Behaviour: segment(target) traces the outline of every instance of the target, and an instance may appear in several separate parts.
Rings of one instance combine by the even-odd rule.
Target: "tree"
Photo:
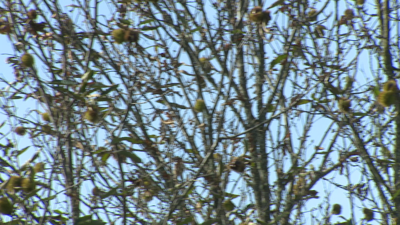
[[[7,62],[15,75],[3,74],[2,114],[8,119],[2,124],[1,190],[0,207],[3,221],[11,221],[15,224],[65,224],[68,220],[76,224],[233,224],[351,224],[370,221],[382,224],[397,224],[400,208],[400,153],[399,149],[400,125],[400,104],[397,81],[399,70],[394,64],[400,62],[397,6],[395,1],[279,1],[262,5],[260,1],[139,1],[77,1],[68,5],[61,1],[1,1],[0,32],[14,48]],[[28,154],[30,158],[21,165],[20,160]]]

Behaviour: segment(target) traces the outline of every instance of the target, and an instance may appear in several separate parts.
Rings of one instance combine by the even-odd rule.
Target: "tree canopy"
[[[0,51],[8,57],[0,72],[1,101],[0,172],[0,211],[2,224],[205,224],[261,224],[398,224],[400,210],[400,101],[397,81],[400,69],[400,19],[398,2],[386,0],[287,1],[265,2],[261,1],[177,0],[126,0],[112,1],[85,0],[68,2],[53,0],[5,0],[0,2],[0,39],[12,47],[10,52]]]

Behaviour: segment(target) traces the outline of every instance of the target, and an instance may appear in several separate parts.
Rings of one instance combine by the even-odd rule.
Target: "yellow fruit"
[[[388,107],[395,103],[397,93],[393,91],[382,91],[378,96],[378,101],[382,106],[387,107]]]
[[[47,113],[42,113],[41,116],[42,114],[42,119],[45,121],[50,122],[50,117],[49,113],[45,112]]]
[[[396,81],[394,80],[390,80],[386,82],[383,86],[383,90],[386,91],[398,91],[398,87]]]
[[[4,197],[3,197],[1,198],[0,199],[0,213],[8,215],[11,215],[13,211],[13,207],[8,198]]]
[[[37,14],[36,10],[32,9],[28,11],[27,15],[29,19],[36,19],[37,18]]]
[[[204,100],[198,99],[195,104],[194,107],[195,112],[202,112],[206,107]]]
[[[354,18],[354,11],[351,9],[346,9],[344,15],[345,13],[346,18],[350,20]]]
[[[26,129],[24,127],[20,126],[18,127],[16,127],[14,131],[15,131],[15,133],[21,136],[24,136],[26,133]]]
[[[123,29],[117,29],[112,31],[112,36],[113,36],[116,43],[120,44],[124,42],[125,40],[125,30]]]
[[[351,103],[351,101],[345,98],[340,98],[338,103],[339,107],[339,108],[342,112],[347,113],[350,111]]]
[[[341,214],[341,205],[339,204],[334,204],[332,210],[332,214],[337,215]]]
[[[370,221],[374,219],[374,213],[371,209],[365,208],[363,209],[364,217],[367,221]]]
[[[86,111],[84,116],[86,120],[90,121],[90,122],[94,123],[98,122],[99,116],[97,110],[95,110],[91,108]]]
[[[31,192],[31,191],[35,190],[36,186],[35,181],[30,179],[31,178],[23,178],[22,181],[21,186],[23,191],[27,193]]]
[[[32,67],[34,64],[34,59],[32,55],[28,53],[26,53],[22,55],[20,59],[21,59],[22,66],[27,67]]]
[[[36,163],[34,167],[34,171],[35,173],[44,172],[45,166],[46,165],[42,162],[38,162],[40,163]]]

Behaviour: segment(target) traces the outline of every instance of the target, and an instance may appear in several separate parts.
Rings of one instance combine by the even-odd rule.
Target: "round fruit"
[[[383,90],[386,91],[398,91],[398,87],[396,81],[394,80],[390,80],[386,82],[383,86]]]
[[[345,98],[340,98],[339,101],[339,108],[342,112],[346,113],[350,111],[351,103],[351,101]]]
[[[8,198],[4,197],[3,197],[1,198],[0,199],[0,213],[8,215],[11,215],[13,211],[13,207]]]
[[[35,182],[29,178],[23,178],[22,181],[21,186],[23,191],[27,193],[31,192],[31,191],[35,190],[36,186]]]
[[[378,101],[382,106],[387,107],[388,107],[395,103],[396,97],[396,92],[392,91],[382,91],[378,96]]]
[[[89,109],[85,112],[84,118],[85,116],[85,119],[93,123],[99,122],[98,121],[99,118],[97,110]]]
[[[341,214],[341,205],[339,204],[335,204],[333,205],[332,214],[337,215]]]
[[[124,42],[125,40],[125,30],[123,29],[117,29],[112,31],[112,36],[113,36],[116,43],[120,44]]]
[[[48,125],[43,125],[42,127],[42,131],[47,134],[51,134],[52,130],[50,126]]]
[[[40,163],[36,163],[34,167],[34,171],[35,173],[44,172],[45,166],[46,165],[42,162],[38,162]]]
[[[22,66],[27,67],[32,67],[34,64],[34,59],[32,55],[28,53],[26,53],[21,56],[21,60]]]
[[[21,136],[24,136],[26,133],[26,129],[24,127],[20,126],[18,127],[16,127],[14,131],[15,131],[15,133]]]
[[[202,112],[206,107],[204,100],[198,99],[195,104],[194,107],[195,112]]]
[[[47,113],[42,113],[41,116],[42,114],[42,119],[45,121],[50,122],[50,117],[49,113],[45,112]]]
[[[36,19],[37,18],[37,14],[36,10],[32,9],[28,11],[27,15],[29,19]]]
[[[346,18],[350,20],[354,18],[354,11],[351,9],[346,9],[344,15],[345,13]]]

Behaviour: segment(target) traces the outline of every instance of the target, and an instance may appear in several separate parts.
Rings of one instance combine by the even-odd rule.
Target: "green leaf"
[[[378,97],[380,93],[379,87],[373,86],[372,85],[371,90],[372,92],[375,97]]]
[[[15,95],[10,98],[11,99],[22,99],[23,97]]]
[[[48,197],[41,200],[43,202],[52,200],[56,198],[57,196],[58,195],[55,195]]]
[[[150,23],[156,20],[152,19],[149,19],[144,21],[143,21],[138,24],[141,25],[142,25]]]
[[[110,157],[110,153],[105,153],[104,156],[103,154],[101,159],[104,164],[108,159]]]
[[[202,27],[198,27],[189,31],[191,32],[189,33],[193,33],[202,29]]]
[[[111,92],[117,89],[118,88],[118,84],[116,85],[114,85],[107,89],[102,92],[101,91],[101,95],[106,95]]]
[[[218,221],[215,219],[210,219],[212,220],[208,220],[202,223],[201,225],[211,225],[216,222]]]
[[[306,104],[314,101],[306,99],[302,99],[298,101],[297,105],[301,105]]]
[[[129,25],[131,24],[131,20],[124,19],[120,18],[119,21],[119,22],[124,24]]]
[[[131,152],[126,151],[122,151],[117,153],[120,154],[129,158],[133,161],[131,162],[140,163],[142,162],[141,158],[140,158],[135,154]]]
[[[130,137],[124,137],[120,138],[114,138],[111,142],[111,144],[117,144],[123,141],[128,141],[132,143],[133,144],[142,144],[143,142],[142,140],[138,140]]]
[[[143,31],[155,30],[159,28],[156,26],[145,26],[140,29]]]
[[[175,107],[181,109],[188,109],[188,107],[174,103],[168,103],[173,107]]]
[[[18,150],[17,156],[21,155],[22,154],[31,147],[29,146],[28,146],[24,148],[19,151]]]
[[[234,199],[240,196],[240,195],[229,193],[225,193],[225,196],[231,199]]]
[[[193,221],[193,217],[188,217],[190,218],[187,218],[182,221],[177,222],[177,225],[184,225],[188,224]]]
[[[272,61],[270,65],[270,69],[271,69],[277,64],[281,62],[287,58],[287,54],[282,54],[284,55],[280,55],[273,60]]]
[[[77,85],[77,82],[69,80],[54,80],[50,82],[49,83],[49,84],[53,84],[62,85],[72,86]]]

